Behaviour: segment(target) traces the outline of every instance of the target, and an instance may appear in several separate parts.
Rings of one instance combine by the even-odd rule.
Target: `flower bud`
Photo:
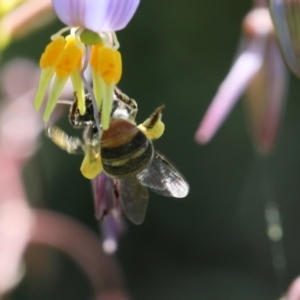
[[[282,52],[286,63],[289,68],[296,76],[300,77],[300,33],[299,29],[300,19],[300,1],[282,0],[270,0],[270,9],[275,29]]]

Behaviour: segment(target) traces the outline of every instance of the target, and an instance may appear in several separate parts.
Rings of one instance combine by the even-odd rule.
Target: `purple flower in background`
[[[196,141],[203,144],[209,142],[243,93],[246,93],[246,102],[250,128],[255,146],[263,153],[268,153],[273,147],[276,139],[286,97],[286,89],[287,79],[285,67],[274,34],[272,22],[267,7],[256,7],[245,17],[243,25],[243,36],[238,54],[228,74],[220,86],[195,135]]]

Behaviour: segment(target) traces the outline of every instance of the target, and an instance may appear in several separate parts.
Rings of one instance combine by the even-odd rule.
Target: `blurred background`
[[[120,89],[137,101],[139,106],[137,121],[142,122],[160,103],[167,105],[162,116],[167,127],[164,136],[155,143],[155,147],[167,156],[183,173],[190,185],[190,193],[186,199],[171,199],[150,193],[150,202],[145,222],[138,227],[127,222],[127,232],[122,238],[116,256],[123,271],[128,290],[133,299],[155,300],[206,299],[256,300],[279,299],[290,283],[300,272],[300,200],[300,127],[299,108],[300,83],[295,77],[291,76],[288,100],[279,138],[273,153],[266,158],[261,158],[254,149],[248,131],[243,100],[239,102],[212,141],[203,147],[193,140],[196,129],[218,87],[231,66],[240,38],[242,19],[252,6],[251,1],[229,0],[202,1],[194,0],[141,1],[137,12],[126,29],[118,33],[124,68]],[[41,207],[60,212],[78,220],[98,234],[99,226],[95,219],[91,184],[79,172],[82,157],[69,155],[57,147],[41,134],[40,146],[34,157],[26,165],[23,175],[29,200],[34,207]],[[7,299],[61,300],[65,299],[82,300],[91,296],[89,283],[82,271],[71,259],[57,251],[39,246],[30,246],[26,253],[26,265],[27,275]],[[274,269],[274,244],[270,243],[266,233],[264,181],[262,173],[262,164],[264,172],[268,173],[268,186],[279,208],[284,232],[282,242],[278,245],[280,253],[284,253],[287,268],[277,273]],[[57,21],[50,25],[13,43],[3,54],[2,65],[14,57],[25,57],[37,61],[51,35],[63,26]],[[57,124],[70,133],[77,133],[70,127],[66,112]]]

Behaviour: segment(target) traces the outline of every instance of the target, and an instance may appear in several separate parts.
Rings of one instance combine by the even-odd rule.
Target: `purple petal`
[[[251,40],[246,49],[239,54],[229,73],[219,88],[196,133],[195,139],[200,143],[206,143],[210,140],[221,125],[241,95],[245,90],[248,84],[255,74],[260,68],[262,64],[264,55],[266,42],[264,37],[258,37]]]
[[[139,4],[139,0],[52,0],[53,7],[59,19],[68,26],[83,27],[95,32],[105,31],[110,32],[122,29],[128,24],[135,12]]]
[[[109,254],[113,254],[117,249],[120,237],[124,233],[125,227],[124,221],[121,215],[121,211],[117,209],[116,209],[106,216],[104,218],[101,224],[102,237],[103,241],[103,249],[105,252]]]
[[[114,205],[114,188],[112,179],[108,177],[102,172],[102,173],[98,175],[95,179],[92,180],[92,186],[94,199],[95,211],[95,216],[97,220],[102,220],[105,215],[109,213],[112,209]]]
[[[131,19],[136,10],[138,5],[139,5],[139,0],[132,0],[128,1],[124,0],[123,1],[117,0],[110,0],[108,5],[107,8],[106,15],[107,21],[106,25],[108,29],[104,31],[114,31],[119,30],[125,27]]]
[[[59,19],[65,24],[69,26],[83,26],[84,22],[85,8],[85,1],[59,0],[52,0],[52,4],[55,11]]]
[[[276,34],[281,47],[282,52],[286,62],[289,68],[296,76],[300,77],[299,43],[300,39],[299,31],[297,30],[300,18],[299,10],[300,6],[299,1],[272,0],[270,3],[270,9],[276,30]]]
[[[100,221],[99,223],[102,233],[103,245],[103,249],[106,253],[113,254],[117,249],[119,239],[123,232],[124,232],[125,226],[122,216],[122,212],[120,202],[120,191],[119,184],[118,180],[113,180],[105,175],[103,172],[92,181],[93,192],[94,196],[95,208],[96,219]]]

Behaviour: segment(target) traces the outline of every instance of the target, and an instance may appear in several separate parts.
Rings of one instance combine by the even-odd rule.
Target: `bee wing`
[[[165,157],[160,154],[156,152],[152,161],[149,166],[139,173],[137,175],[138,180],[145,186],[149,188],[153,191],[161,195],[171,197],[182,198],[188,195],[189,189],[189,185],[180,173]]]
[[[124,212],[128,219],[135,224],[139,225],[144,221],[148,204],[148,192],[146,188],[142,185],[139,182],[135,176],[127,177],[120,180],[121,200],[121,204]]]

